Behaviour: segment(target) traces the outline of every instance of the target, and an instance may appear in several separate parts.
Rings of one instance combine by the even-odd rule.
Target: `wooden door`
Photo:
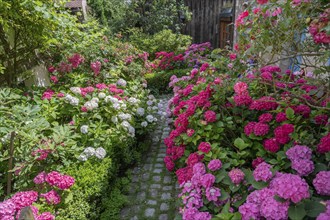
[[[220,48],[225,48],[225,46],[232,46],[233,34],[233,24],[231,20],[231,19],[228,18],[228,19],[220,21]]]

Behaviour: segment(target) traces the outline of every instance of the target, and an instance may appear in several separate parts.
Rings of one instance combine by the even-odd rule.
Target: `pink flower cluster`
[[[96,62],[91,62],[90,66],[93,71],[95,76],[98,76],[100,72],[101,68],[101,64],[102,65],[100,61],[94,61]]]
[[[238,106],[249,106],[252,102],[252,98],[251,98],[247,89],[248,89],[248,85],[244,82],[237,82],[234,86],[235,95],[234,96],[234,101],[237,107]]]
[[[259,157],[258,157],[252,161],[252,166],[254,170],[259,164],[260,164],[264,162],[263,158]]]
[[[265,162],[261,162],[263,163],[259,164],[253,172],[254,179],[257,181],[262,181],[266,182],[270,180],[271,179],[273,175],[271,169],[273,167]]]
[[[306,176],[313,172],[314,168],[314,164],[312,160],[311,161],[312,155],[312,151],[309,147],[305,146],[297,145],[287,150],[286,154],[289,160],[291,160],[291,166],[296,172],[297,170],[298,175],[302,176]]]
[[[213,122],[217,121],[216,120],[216,113],[213,111],[209,110],[205,112],[204,115],[205,120],[210,123]]]
[[[291,124],[284,124],[274,129],[274,134],[277,142],[281,144],[285,144],[289,142],[290,141],[290,137],[289,135],[294,132],[294,126]]]
[[[207,142],[201,142],[198,147],[198,150],[204,153],[209,153],[211,150],[211,145]]]
[[[43,94],[41,98],[42,100],[47,99],[45,100],[50,100],[53,96],[55,93],[53,90],[49,89],[47,89]]]
[[[40,197],[45,198],[46,202],[51,205],[55,205],[60,203],[61,201],[61,199],[59,195],[55,190],[52,190],[48,192],[40,195]]]
[[[239,207],[239,211],[242,216],[242,220],[259,219],[263,218],[268,219],[287,219],[288,217],[289,202],[282,203],[274,199],[275,193],[274,191],[268,188],[263,188],[265,189],[257,190],[253,191],[247,198],[246,203],[245,203]]]
[[[185,208],[181,212],[183,215],[183,219],[188,220],[202,219],[208,220],[212,217],[210,213],[206,212],[201,212],[197,209],[203,207],[203,197],[205,196],[208,201],[213,202],[217,202],[221,194],[219,189],[213,186],[215,182],[215,176],[206,172],[204,163],[196,163],[193,167],[193,175],[190,180],[180,185],[182,188],[182,192],[178,197],[183,197],[183,201]]]
[[[330,200],[329,200],[327,201],[326,202],[326,211],[322,213],[318,216],[316,220],[329,220],[330,218]]]
[[[215,171],[221,169],[222,165],[222,162],[218,159],[214,159],[210,161],[208,165],[208,169],[212,171]]]
[[[313,181],[313,185],[315,188],[318,194],[328,196],[330,196],[330,171],[320,171],[316,176]]]
[[[317,151],[320,153],[325,153],[330,152],[330,133],[328,133],[328,134],[321,138],[320,142],[317,148]]]
[[[51,149],[38,149],[36,150],[31,153],[33,157],[34,156],[38,156],[37,159],[38,160],[45,160],[47,158],[49,153],[50,153],[54,151]]]
[[[265,114],[260,115],[258,119],[260,121],[258,122],[265,123],[271,122],[271,121],[273,117],[272,114],[268,113],[263,113]]]
[[[236,185],[240,184],[244,179],[245,175],[240,169],[235,168],[231,170],[228,174],[228,175],[233,183]]]
[[[79,54],[75,53],[77,54],[75,54],[68,58],[68,60],[72,65],[73,68],[77,68],[80,64],[84,62],[85,58],[84,60],[84,57]]]
[[[278,107],[278,103],[276,101],[273,97],[265,96],[253,101],[250,106],[250,110],[257,110],[261,111],[268,110],[273,110],[277,108]]]
[[[51,186],[55,186],[62,190],[68,189],[74,184],[75,180],[73,177],[66,175],[60,174],[59,172],[53,171],[47,174],[44,172],[39,173],[34,179],[34,183],[39,184],[46,182]]]
[[[265,136],[269,131],[269,125],[264,123],[258,122],[249,122],[244,128],[244,133],[248,136],[252,134],[255,134],[257,136]]]
[[[327,125],[328,123],[329,118],[328,116],[324,114],[321,114],[314,117],[314,119],[316,124],[321,125]]]
[[[329,21],[330,13],[330,9],[328,8],[322,13],[317,21],[316,20],[312,22],[309,28],[309,32],[312,36],[316,44],[329,44],[330,42],[330,35],[325,31],[327,30],[323,30],[323,27],[327,26],[327,25]]]

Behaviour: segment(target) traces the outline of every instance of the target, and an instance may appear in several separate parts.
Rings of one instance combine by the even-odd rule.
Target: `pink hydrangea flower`
[[[327,125],[328,123],[328,119],[329,117],[327,115],[321,114],[314,117],[314,119],[316,124],[321,125]]]
[[[260,219],[260,213],[259,206],[253,203],[245,203],[239,207],[239,212],[240,212],[242,216],[242,220],[259,219]]]
[[[262,181],[266,182],[270,180],[271,179],[273,175],[271,169],[273,167],[265,162],[261,162],[263,163],[259,164],[253,172],[254,179],[257,181]]]
[[[268,134],[269,130],[269,125],[262,123],[258,122],[260,123],[256,123],[253,129],[253,133],[257,136],[263,136],[267,134]]]
[[[249,94],[244,94],[240,95],[235,95],[234,97],[234,101],[237,107],[238,106],[248,106],[252,103],[252,99]]]
[[[40,172],[33,180],[34,183],[37,184],[41,184],[45,182],[45,178],[47,174],[43,171],[44,172]]]
[[[318,194],[328,196],[330,196],[330,171],[320,171],[316,176],[313,181],[313,184]]]
[[[244,179],[245,175],[240,169],[235,168],[231,170],[228,174],[228,175],[233,183],[237,185],[241,183]]]
[[[260,214],[266,219],[288,219],[288,215],[289,203],[287,202],[282,203],[278,201],[277,202],[274,198],[270,197],[263,202],[261,203],[260,210]]]
[[[268,113],[263,113],[265,114],[260,115],[258,119],[259,121],[259,122],[263,123],[267,123],[271,121],[273,117],[272,114]]]
[[[268,0],[257,0],[257,3],[262,5],[268,3]]]
[[[37,220],[55,220],[55,216],[53,215],[49,212],[45,212],[43,213],[39,216],[38,216]]]
[[[51,171],[53,172],[48,173],[45,178],[45,180],[48,184],[52,186],[56,186],[59,181],[60,183],[62,176],[59,172],[55,171]]]
[[[204,175],[201,178],[201,185],[205,188],[207,188],[212,187],[215,181],[215,176],[212,174],[208,173]]]
[[[50,79],[55,85],[58,81],[58,78],[55,76],[51,76]]]
[[[237,58],[237,54],[233,53],[232,52],[229,56],[230,60],[232,60],[232,61],[236,59]]]
[[[196,163],[193,167],[193,171],[194,175],[204,175],[206,172],[205,165],[203,163],[199,162],[200,163]]]
[[[220,189],[215,187],[208,187],[210,188],[206,188],[205,193],[206,193],[206,197],[208,200],[209,201],[216,201],[214,202],[218,201],[218,197],[222,196],[221,195]]]
[[[302,159],[310,160],[312,157],[312,151],[309,147],[300,145],[294,145],[296,146],[292,147],[286,151],[286,154],[289,160],[293,161],[294,160],[304,160]]]
[[[210,123],[213,122],[217,121],[216,120],[216,113],[214,111],[210,110],[209,110],[205,112],[204,115],[205,120]]]
[[[253,133],[254,127],[257,123],[255,122],[250,122],[246,125],[245,125],[244,129],[244,133],[248,136]]]
[[[52,190],[48,192],[40,195],[40,197],[41,197],[45,198],[46,202],[51,205],[55,205],[60,203],[61,201],[61,199],[59,195],[55,190]]]
[[[21,209],[27,206],[31,206],[36,200],[37,202],[38,197],[38,193],[35,191],[25,191],[23,192],[19,192],[14,195],[11,199],[12,201],[15,205],[17,210]]]
[[[212,171],[214,171],[219,170],[222,166],[222,164],[220,160],[218,159],[214,159],[210,161],[208,165],[208,169]]]
[[[170,172],[174,170],[175,165],[171,158],[169,156],[165,156],[164,160],[165,164],[166,167],[169,172],[170,170]]]
[[[241,95],[246,94],[248,93],[247,88],[248,90],[248,85],[244,82],[237,82],[234,86],[234,90],[237,95]]]
[[[207,142],[201,142],[198,147],[198,150],[204,153],[207,153],[211,151],[211,145]]]
[[[299,160],[293,160],[291,166],[293,170],[297,171],[298,175],[301,176],[307,176],[314,171],[314,164],[312,160],[306,159],[303,159]]]
[[[317,148],[317,151],[320,153],[326,153],[330,151],[330,134],[329,132],[326,136],[322,137],[319,144]]]
[[[73,177],[67,175],[63,175],[61,181],[56,184],[58,185],[56,185],[58,188],[63,190],[68,189],[74,184],[75,180]]]
[[[94,61],[96,62],[92,62],[90,65],[90,66],[93,71],[95,76],[99,75],[101,68],[101,62],[99,61]]]
[[[292,174],[290,174],[284,173],[286,174],[281,174],[276,176],[270,183],[270,187],[276,194],[282,198],[286,199],[290,199],[292,202],[297,203],[304,199],[308,198],[310,197],[309,188],[309,187],[305,180],[300,177],[300,176]]]
[[[277,114],[275,120],[276,118],[276,122],[280,123],[284,121],[288,120],[286,116],[286,113],[282,112],[281,112]]]
[[[260,157],[258,157],[252,161],[252,166],[254,170],[259,164],[260,164],[265,161],[264,160],[264,159]]]
[[[2,202],[0,202],[0,217],[7,216],[13,216],[15,214],[15,210],[17,210],[15,203],[12,199],[8,199]]]
[[[191,137],[191,135],[192,137],[195,132],[194,129],[187,129],[187,136]]]

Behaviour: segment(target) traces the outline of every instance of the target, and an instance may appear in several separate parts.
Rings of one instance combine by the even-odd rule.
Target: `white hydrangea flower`
[[[131,136],[134,137],[135,135],[135,128],[131,126],[129,128],[128,126],[128,131]]]
[[[148,96],[148,99],[155,99],[154,94],[153,96],[152,94]]]
[[[126,87],[127,83],[124,79],[120,79],[117,81],[117,85],[121,86]]]
[[[138,87],[134,85],[133,87],[132,85],[132,90],[135,91],[139,90],[138,89]]]
[[[132,97],[128,99],[128,102],[134,105],[138,103],[138,99],[137,99],[133,97]]]
[[[81,94],[81,89],[78,87],[71,87],[70,90],[72,93],[77,94]]]
[[[121,109],[119,108],[121,107],[119,103],[113,103],[113,108],[117,110]]]
[[[148,100],[147,103],[147,105],[151,106],[153,103],[153,101],[152,100]]]
[[[121,109],[126,110],[127,109],[127,105],[124,103],[121,104]]]
[[[132,116],[131,115],[127,113],[128,114],[123,113],[119,113],[121,114],[118,114],[118,117],[122,120],[131,120]]]
[[[78,106],[79,102],[79,99],[78,98],[72,97],[71,101],[70,99],[70,104],[74,106]]]
[[[163,104],[159,103],[158,104],[158,108],[161,109],[163,108]]]
[[[92,109],[98,108],[98,103],[94,101],[90,100],[92,101],[88,101],[84,104],[84,108],[85,106],[87,110],[94,110]]]
[[[95,148],[91,147],[89,147],[85,148],[85,150],[83,152],[83,154],[85,154],[87,158],[88,158],[94,155],[95,153]]]
[[[146,113],[145,112],[144,108],[140,108],[140,106],[137,110],[137,114],[140,116],[142,116]]]
[[[78,160],[83,161],[87,161],[88,158],[87,157],[85,154],[80,154],[80,157],[79,155]]]
[[[100,99],[104,99],[106,96],[106,94],[102,92],[101,91],[98,95],[98,96]]]
[[[147,127],[148,125],[149,124],[145,121],[144,120],[141,124],[142,127]]]
[[[147,88],[147,84],[145,83],[143,83],[142,86],[143,88]]]
[[[124,127],[128,129],[130,126],[131,126],[129,122],[125,121],[124,121],[120,124]]]
[[[118,118],[116,116],[112,116],[111,119],[112,122],[116,124],[118,123]]]
[[[152,109],[154,110],[158,110],[158,107],[157,106],[153,106]]]
[[[147,109],[149,112],[152,111],[152,107],[148,106],[150,107],[147,107]]]
[[[118,99],[112,96],[107,96],[106,95],[105,100],[106,103],[111,102],[114,104],[114,103],[118,103],[120,101]]]
[[[97,158],[102,159],[106,156],[106,152],[104,148],[100,147],[95,150],[95,155]]]
[[[99,101],[99,99],[95,97],[90,100],[93,102],[94,102],[98,103]]]
[[[146,119],[149,123],[152,123],[154,121],[154,117],[152,115],[148,115],[147,114]]]
[[[83,125],[83,127],[82,125],[80,129],[81,133],[86,134],[88,133],[88,126],[87,125]]]

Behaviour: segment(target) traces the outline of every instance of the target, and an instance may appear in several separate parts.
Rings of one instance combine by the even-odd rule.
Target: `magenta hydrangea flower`
[[[247,91],[248,85],[244,82],[237,82],[234,86],[235,93],[238,95],[242,95],[247,93]]]
[[[209,153],[211,149],[211,145],[207,142],[201,142],[198,147],[198,150],[204,153]]]
[[[68,189],[74,184],[75,180],[73,177],[67,175],[63,175],[61,181],[56,185],[58,188],[63,190]]]
[[[248,136],[253,133],[254,127],[257,123],[255,122],[250,122],[246,125],[245,125],[244,129],[244,133]]]
[[[314,168],[314,164],[312,160],[308,160],[309,159],[305,160],[293,160],[291,166],[293,170],[297,171],[298,175],[301,176],[307,176],[311,173],[313,172]]]
[[[222,165],[221,161],[218,159],[214,159],[210,161],[208,165],[208,169],[212,170],[210,171],[215,171],[221,169]]]
[[[43,171],[44,172],[40,172],[33,180],[34,183],[37,184],[41,184],[45,182],[45,178],[47,174]]]
[[[269,125],[262,123],[258,122],[260,123],[256,123],[253,129],[254,134],[257,136],[262,136],[266,135],[269,131]]]
[[[201,178],[201,183],[204,188],[208,188],[212,186],[213,186],[213,185],[215,181],[215,176],[209,173],[204,175]]]
[[[238,106],[248,106],[252,103],[252,99],[250,95],[248,94],[243,94],[241,95],[235,95],[234,97],[234,101],[237,107]]]
[[[314,180],[313,179],[313,184],[318,194],[328,196],[330,196],[330,171],[320,171],[316,176]]]
[[[322,137],[319,144],[317,148],[317,151],[320,153],[326,153],[330,151],[330,134],[329,132],[326,136]]]
[[[263,113],[265,114],[260,115],[258,119],[259,121],[259,122],[263,123],[267,123],[271,121],[273,117],[272,114],[268,113]]]
[[[282,112],[281,112],[277,114],[275,118],[276,122],[280,123],[284,121],[288,120],[286,116],[286,113]]]
[[[260,210],[260,214],[266,219],[288,219],[288,215],[289,203],[287,202],[282,203],[278,201],[277,201],[272,197],[270,197],[261,203]]]
[[[270,180],[271,179],[273,175],[271,169],[273,167],[265,162],[264,162],[260,164],[259,164],[253,172],[254,179],[257,181],[262,181],[266,182]]]
[[[59,195],[55,190],[52,190],[48,192],[40,195],[40,197],[41,197],[45,198],[46,202],[51,205],[55,205],[60,203],[61,201],[61,199]]]
[[[53,215],[49,212],[45,212],[43,213],[39,216],[38,216],[37,220],[55,220],[55,216]]]
[[[204,117],[207,122],[215,122],[216,120],[216,113],[214,112],[215,111],[209,110],[204,113]]]
[[[305,180],[300,177],[300,176],[292,174],[288,174],[286,173],[284,174],[280,174],[275,177],[271,182],[270,184],[270,188],[279,196],[285,199],[290,199],[292,202],[297,203],[304,199],[308,198],[310,197],[309,188],[309,187]]]
[[[277,141],[276,138],[272,138],[270,139],[266,139],[263,143],[264,148],[268,151],[275,153],[280,149],[280,146]]]
[[[200,163],[196,163],[193,167],[193,171],[194,175],[204,175],[206,172],[205,165],[203,163],[199,162]]]
[[[12,199],[7,199],[9,200],[6,200],[2,202],[0,202],[0,217],[7,216],[13,216],[15,214],[15,210],[17,210],[15,203]]]
[[[242,216],[242,220],[259,219],[260,219],[260,213],[259,206],[253,203],[245,203],[239,207],[239,212],[240,212]]]
[[[191,137],[191,135],[192,137],[195,132],[194,129],[187,129],[187,133],[186,131],[187,135],[187,136]]]
[[[54,186],[60,181],[61,181],[62,176],[59,172],[55,171],[51,171],[53,172],[48,173],[45,178],[45,180],[49,185]]]
[[[233,183],[237,185],[241,183],[244,179],[245,175],[240,169],[235,168],[231,170],[228,174],[228,175]]]
[[[258,157],[252,161],[252,166],[254,170],[257,166],[263,162],[264,162],[263,158],[259,157]]]
[[[221,196],[220,189],[215,187],[208,187],[210,188],[206,188],[205,193],[206,193],[206,197],[208,200],[209,201],[216,201],[214,202],[218,201],[218,197],[220,197]]]
[[[301,145],[297,145],[287,150],[286,154],[289,160],[293,161],[294,160],[299,160],[304,159],[308,160],[312,158],[312,151],[309,147]]]
[[[20,192],[16,193],[11,199],[12,201],[15,205],[17,210],[21,209],[27,206],[31,206],[36,200],[37,202],[38,197],[38,193],[35,191],[30,190],[32,191],[28,191]]]
[[[330,200],[329,200],[327,201],[326,202],[326,211],[320,214],[319,215],[316,220],[329,220],[330,218]]]
[[[327,125],[328,123],[328,119],[329,117],[327,115],[322,114],[315,116],[315,117],[314,119],[316,124],[321,125]]]

